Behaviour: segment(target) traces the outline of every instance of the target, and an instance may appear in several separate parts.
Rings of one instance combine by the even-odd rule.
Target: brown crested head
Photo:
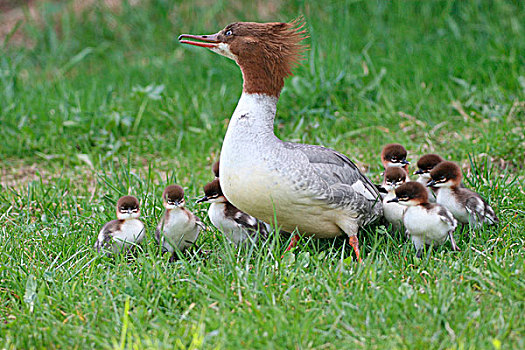
[[[215,177],[218,178],[219,176],[219,161],[215,162],[212,166],[212,171]]]
[[[418,161],[417,164],[418,170],[414,173],[416,174],[420,174],[429,173],[433,168],[445,160],[440,156],[436,154],[425,154],[427,155],[423,155]]]
[[[207,184],[204,186],[204,190],[205,196],[209,198],[221,196],[223,195],[221,188],[220,183],[218,179],[216,179],[211,182]]]
[[[428,193],[425,187],[421,183],[415,182],[406,182],[395,190],[396,197],[400,204],[411,205],[416,205],[428,203]]]
[[[139,212],[140,208],[138,199],[136,197],[127,195],[129,196],[124,196],[120,198],[117,202],[117,212],[126,213],[135,213]]]
[[[284,84],[284,79],[292,74],[292,70],[302,58],[302,53],[306,50],[306,46],[302,42],[307,36],[303,19],[300,18],[291,22],[272,22],[268,23],[238,22],[230,24],[216,34],[208,35],[192,35],[184,34],[178,37],[181,43],[204,47],[231,59],[235,60],[240,67],[243,74],[244,82],[243,91],[247,93],[260,93],[278,97]],[[202,42],[196,42],[182,39],[196,39]]]
[[[205,196],[197,201],[197,203],[210,202],[226,202],[226,200],[222,191],[218,177],[212,181],[204,186],[204,190]]]
[[[431,170],[430,175],[432,180],[431,183],[432,186],[440,187],[447,186],[456,186],[460,184],[462,179],[462,173],[460,168],[455,162],[445,161],[440,163],[435,167]]]
[[[403,168],[397,167],[387,167],[385,170],[384,175],[384,179],[386,183],[398,184],[406,181],[407,174],[405,170]]]
[[[164,202],[169,205],[174,205],[178,206],[179,204],[184,203],[184,191],[182,187],[178,185],[168,185],[163,192],[162,197]]]
[[[381,154],[381,158],[382,162],[385,167],[391,166],[404,167],[410,163],[406,159],[407,155],[407,151],[403,145],[394,143],[395,144],[387,144],[383,149]]]

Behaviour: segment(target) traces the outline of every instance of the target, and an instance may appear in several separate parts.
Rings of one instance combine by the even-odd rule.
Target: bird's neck
[[[264,57],[257,55],[253,55],[240,58],[237,61],[243,76],[243,93],[250,94],[263,94],[278,98],[284,85],[284,79],[287,75],[284,67],[280,61],[271,55]]]
[[[255,93],[249,93],[243,92],[236,108],[234,112],[228,128],[228,134],[232,134],[232,131],[236,131],[235,134],[242,139],[249,139],[254,137],[259,138],[274,137],[274,122],[278,97],[265,94]]]

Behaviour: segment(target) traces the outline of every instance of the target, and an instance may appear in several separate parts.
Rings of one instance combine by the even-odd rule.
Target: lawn
[[[125,1],[109,10],[98,0],[79,8],[65,2],[32,2],[40,15],[16,26],[16,31],[0,39],[0,219],[0,348],[192,348],[293,348],[338,349],[345,348],[525,349],[525,249],[525,4],[520,1],[253,1],[191,1],[147,0]],[[276,134],[284,140],[325,145],[346,154],[376,183],[381,182],[380,150],[385,143],[398,142],[406,145],[412,165],[424,153],[434,152],[463,166],[466,185],[483,195],[494,206],[500,225],[475,231],[459,230],[455,237],[462,252],[452,252],[449,243],[425,253],[422,259],[415,259],[415,250],[400,234],[380,224],[360,233],[363,264],[354,261],[351,248],[342,240],[305,240],[281,259],[289,238],[274,233],[268,241],[237,251],[209,223],[206,206],[195,204],[204,184],[212,179],[211,164],[217,159],[229,119],[241,93],[242,74],[232,61],[202,49],[177,44],[179,33],[211,34],[233,21],[288,21],[302,15],[307,23],[309,49],[294,77],[287,79],[278,107]],[[177,182],[185,188],[188,206],[209,225],[198,241],[199,249],[173,264],[159,254],[152,235],[162,212],[161,193],[166,184]],[[130,193],[140,198],[147,236],[135,258],[99,256],[92,248],[101,225],[115,217],[114,206],[118,197]]]

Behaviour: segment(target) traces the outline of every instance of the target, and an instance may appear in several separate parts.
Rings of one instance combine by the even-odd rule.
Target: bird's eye
[[[394,156],[390,159],[394,162],[398,161],[397,160],[397,157]]]
[[[231,30],[227,30],[229,31],[226,31],[225,35],[227,36],[231,36],[233,34]]]

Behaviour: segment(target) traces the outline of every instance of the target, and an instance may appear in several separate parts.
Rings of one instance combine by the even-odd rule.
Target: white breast
[[[162,241],[163,247],[171,253],[173,253],[175,247],[182,251],[194,244],[197,239],[201,229],[196,223],[195,219],[192,215],[188,216],[183,209],[175,208],[177,209],[172,209],[167,217],[164,221],[163,227],[159,227],[162,235]]]
[[[236,222],[231,218],[225,216],[225,209],[226,205],[223,203],[212,203],[209,208],[208,213],[210,220],[215,227],[224,234],[228,241],[229,241],[237,246],[248,238],[248,233],[241,225]]]
[[[383,208],[385,219],[390,223],[391,223],[394,228],[397,229],[401,228],[403,221],[403,216],[405,211],[407,207],[396,203],[386,203],[390,200],[396,197],[395,192],[391,191],[387,194],[383,200]]]
[[[305,234],[315,234],[317,238],[332,237],[342,234],[341,229],[334,223],[341,212],[321,207],[321,201],[317,202],[296,187],[290,177],[296,176],[293,162],[296,160],[276,137],[273,133],[273,119],[275,115],[277,98],[259,94],[243,94],[233,115],[222,146],[220,162],[220,184],[227,199],[239,209],[265,222],[274,222],[275,214],[282,229],[290,232],[297,228]],[[283,176],[281,171],[284,167],[290,171],[290,176]]]
[[[144,239],[145,233],[144,224],[140,220],[136,219],[129,220],[125,220],[122,224],[120,230],[113,233],[113,246],[112,248],[114,252],[120,251],[124,248],[128,248],[134,244],[138,244]]]
[[[445,241],[450,230],[454,229],[454,226],[451,226],[442,220],[441,219],[438,213],[439,208],[437,206],[431,210],[427,210],[426,208],[419,206],[411,206],[406,210],[403,221],[408,234],[412,236],[417,236],[427,244],[441,244]]]
[[[441,205],[448,209],[458,221],[464,224],[469,224],[469,215],[465,207],[459,202],[450,188],[443,187],[439,189],[437,197],[436,202]]]

